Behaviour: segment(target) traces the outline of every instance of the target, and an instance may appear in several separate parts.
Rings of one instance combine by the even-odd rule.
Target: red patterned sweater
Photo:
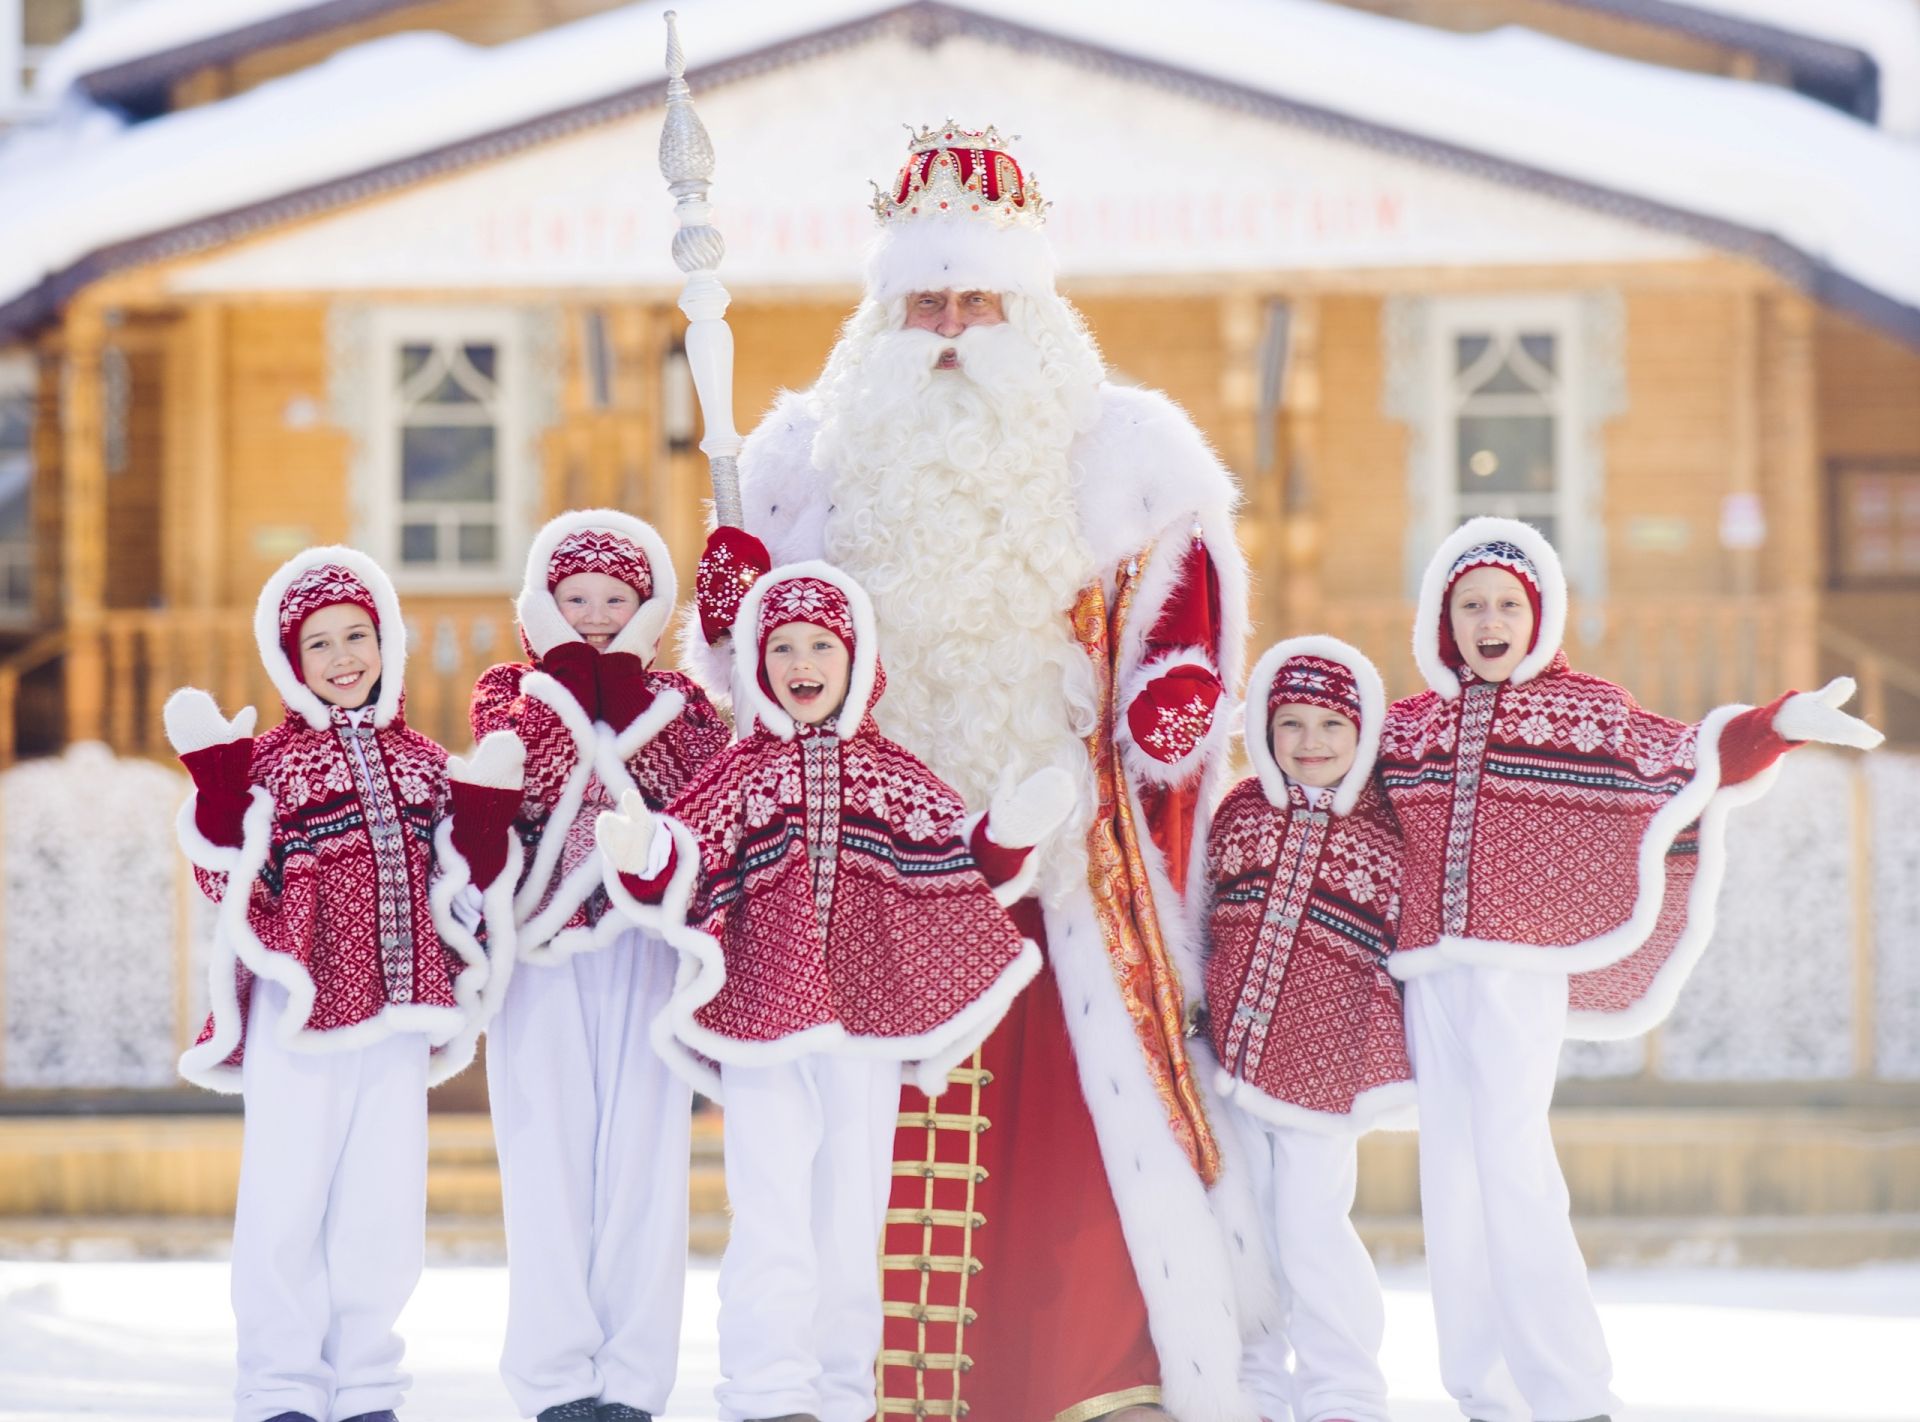
[[[1556,651],[1541,673],[1524,684],[1482,682],[1463,669],[1459,696],[1426,691],[1392,706],[1380,750],[1381,777],[1405,836],[1403,906],[1392,972],[1403,979],[1459,961],[1498,965],[1537,965],[1570,973],[1573,1034],[1607,1038],[1641,1032],[1664,1017],[1710,935],[1723,855],[1723,815],[1770,784],[1761,773],[1786,746],[1769,729],[1774,708],[1723,707],[1694,727],[1648,712],[1618,685],[1570,670],[1563,652]]]
[[[662,809],[729,743],[729,728],[692,679],[675,672],[647,669],[645,684],[653,697],[646,711],[617,735],[585,714],[574,697],[536,662],[496,665],[481,676],[474,691],[470,719],[476,741],[495,729],[512,729],[526,746],[525,787],[516,830],[526,848],[526,867],[515,899],[520,957],[530,962],[551,961],[595,944],[623,923],[609,919],[592,832],[596,813],[612,807],[626,788],[637,788],[651,808]]]
[[[255,741],[251,763],[252,801],[238,849],[221,849],[191,835],[197,882],[222,908],[218,941],[234,953],[231,976],[215,974],[210,1017],[181,1065],[188,1078],[216,1090],[237,1091],[251,988],[256,972],[287,987],[290,1005],[281,1030],[297,1047],[346,1049],[397,1031],[423,1031],[437,1047],[451,1041],[470,1020],[464,1000],[485,974],[440,941],[428,904],[435,824],[448,805],[445,750],[408,728],[401,713],[377,730],[370,710],[359,717],[332,707],[326,729],[316,729],[290,708],[282,724]],[[466,1054],[438,1052],[432,1079],[441,1080],[465,1064]],[[226,902],[236,875],[248,886],[243,905]],[[180,818],[184,836],[192,823],[191,801]]]
[[[1368,786],[1349,815],[1332,813],[1330,790],[1314,804],[1297,784],[1288,783],[1285,805],[1274,806],[1259,778],[1248,778],[1231,790],[1215,814],[1208,854],[1209,915],[1206,978],[1210,1041],[1221,1068],[1217,1086],[1236,1105],[1274,1123],[1338,1133],[1404,1123],[1414,1098],[1404,1038],[1401,991],[1385,967],[1399,910],[1400,837],[1381,796]]]

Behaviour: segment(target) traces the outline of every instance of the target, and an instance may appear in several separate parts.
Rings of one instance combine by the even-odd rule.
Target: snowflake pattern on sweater
[[[963,802],[914,756],[881,735],[870,714],[844,742],[829,728],[803,727],[788,741],[761,727],[716,760],[672,807],[700,848],[700,874],[688,921],[720,941],[725,962],[725,986],[693,1016],[707,1040],[692,1044],[725,1060],[728,1043],[766,1044],[817,1028],[837,1027],[853,1038],[894,1040],[906,1059],[924,1055],[947,1024],[1001,987],[1022,954],[1023,940],[978,869],[962,831]]]
[[[1332,1118],[1351,1116],[1365,1094],[1412,1080],[1405,1046],[1401,990],[1384,968],[1399,911],[1400,837],[1381,797],[1370,786],[1345,817],[1311,805],[1299,785],[1288,783],[1286,807],[1273,805],[1258,779],[1248,778],[1231,790],[1218,809],[1209,839],[1206,988],[1210,1042],[1224,1072],[1280,1105]]]
[[[516,832],[527,849],[525,874],[535,872],[536,849],[546,833],[561,835],[559,854],[531,914],[544,910],[564,882],[594,855],[593,822],[599,811],[614,807],[620,788],[608,789],[597,772],[589,775],[578,807],[563,825],[553,821],[581,764],[581,744],[555,707],[524,690],[525,677],[539,669],[537,664],[511,663],[492,667],[477,681],[469,713],[475,741],[498,729],[514,730],[526,747],[525,782]],[[684,697],[684,709],[625,761],[625,769],[650,807],[657,810],[669,804],[730,741],[729,728],[696,683],[681,673],[648,669],[646,683],[656,698],[669,690]],[[597,925],[609,908],[604,890],[596,887],[559,929],[563,933]]]
[[[328,727],[316,731],[290,710],[283,723],[254,742],[250,780],[272,798],[272,818],[265,863],[247,887],[246,925],[266,952],[283,956],[313,984],[314,998],[302,1034],[338,1032],[364,1025],[391,1009],[436,1008],[459,1013],[453,983],[468,966],[442,942],[433,924],[427,895],[433,864],[433,827],[447,809],[446,753],[437,743],[407,727],[401,714],[379,730],[333,707]],[[234,966],[240,1022],[236,1045],[218,1069],[238,1068],[242,1059],[253,972],[238,960]],[[227,874],[195,867],[199,887],[217,904],[233,889]],[[215,1009],[195,1043],[212,1041],[219,1023]]]

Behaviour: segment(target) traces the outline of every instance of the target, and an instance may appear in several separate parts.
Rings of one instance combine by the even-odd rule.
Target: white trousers
[[[901,1076],[899,1063],[812,1054],[784,1065],[723,1067],[725,1163],[733,1225],[719,1275],[719,1413],[724,1422],[811,1413],[824,1422],[865,1422],[876,1413],[875,1369],[883,1328],[879,1255],[889,1191]]]
[[[1229,1112],[1244,1144],[1252,1188],[1266,1227],[1266,1243],[1281,1295],[1290,1301],[1291,1321],[1287,1335],[1267,1338],[1250,1347],[1244,1365],[1245,1380],[1272,1417],[1290,1406],[1294,1422],[1322,1422],[1336,1418],[1359,1422],[1388,1422],[1387,1383],[1377,1361],[1384,1333],[1384,1302],[1373,1262],[1350,1219],[1357,1183],[1357,1138],[1265,1122],[1237,1107]]]
[[[660,940],[636,931],[552,966],[517,966],[499,1013],[488,1029],[486,1063],[509,1254],[508,1318],[500,1373],[523,1416],[569,1401],[592,1399],[662,1413],[675,1378],[687,1259],[691,1089],[671,1073],[649,1043],[648,1026],[670,997],[675,955]]]
[[[1606,1413],[1615,1405],[1610,1393],[1611,1362],[1569,1215],[1569,1194],[1550,1138],[1549,1113],[1567,1017],[1568,979],[1556,973],[1457,965],[1407,981],[1407,1039],[1416,1080],[1421,1126],[1419,1160],[1424,1229],[1443,1380],[1465,1415],[1488,1422],[1565,1422]]]
[[[393,1326],[418,1281],[424,1262],[427,1142],[426,1087],[429,1046],[421,1033],[396,1034],[361,1048],[332,1052],[295,1052],[276,1042],[272,1030],[287,1005],[283,987],[255,980],[241,1070],[245,1121],[231,1265],[231,1294],[239,1340],[235,1422],[258,1422],[290,1410],[327,1422],[398,1407],[411,1378],[401,1369],[404,1345]]]

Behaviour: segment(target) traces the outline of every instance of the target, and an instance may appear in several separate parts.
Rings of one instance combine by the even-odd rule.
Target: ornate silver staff
[[[734,426],[732,405],[733,335],[724,317],[731,298],[716,273],[725,251],[724,240],[712,223],[707,197],[715,160],[711,140],[692,104],[674,11],[667,11],[666,67],[668,82],[665,120],[659,148],[660,167],[675,201],[679,226],[672,243],[673,258],[686,277],[678,305],[690,321],[684,345],[706,429],[699,448],[708,456],[717,524],[743,527],[736,457],[743,441]]]

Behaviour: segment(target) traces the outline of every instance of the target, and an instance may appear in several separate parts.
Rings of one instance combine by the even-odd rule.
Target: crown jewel
[[[1036,185],[1006,150],[1006,141],[995,127],[970,131],[950,121],[911,133],[909,156],[890,190],[875,184],[874,211],[880,224],[944,215],[980,217],[1002,224],[1040,225],[1048,208]]]

